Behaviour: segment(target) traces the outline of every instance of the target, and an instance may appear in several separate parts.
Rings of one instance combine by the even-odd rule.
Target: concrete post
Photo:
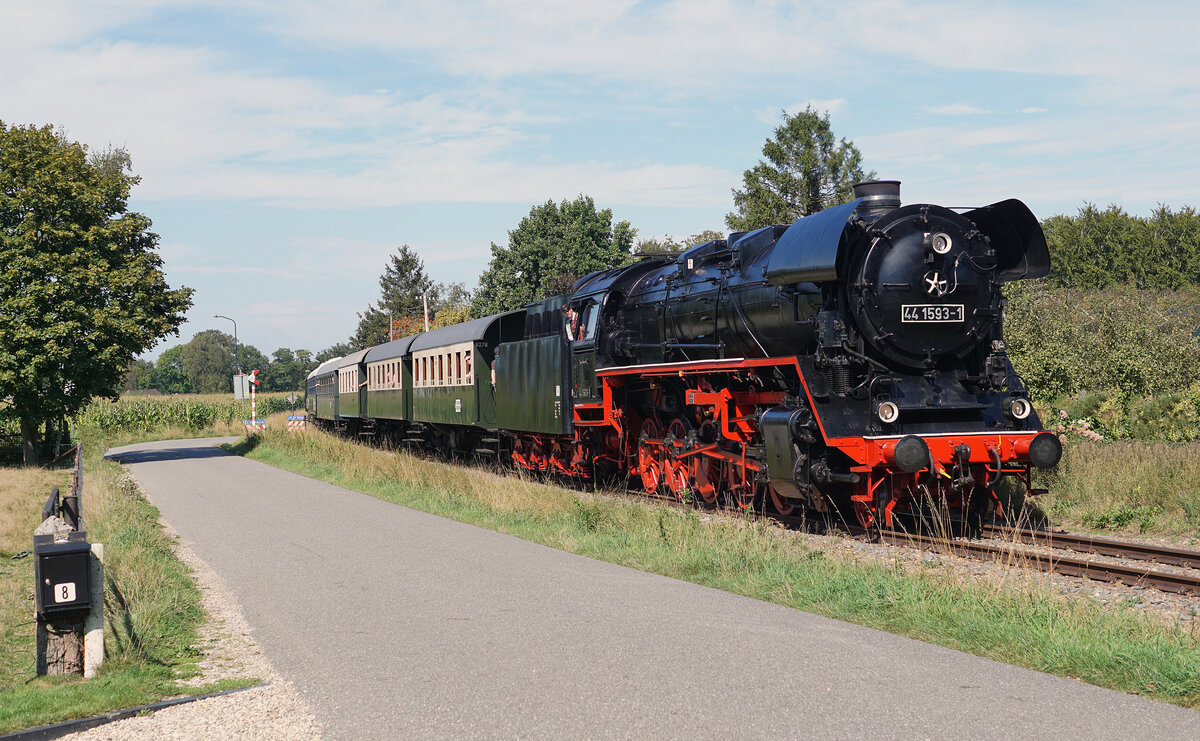
[[[104,617],[105,613],[104,596],[104,544],[95,542],[91,547],[91,607],[84,623],[84,651],[83,672],[85,678],[92,678],[97,672],[103,660],[104,654]]]

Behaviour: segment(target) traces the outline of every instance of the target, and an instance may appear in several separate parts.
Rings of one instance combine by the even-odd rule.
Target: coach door
[[[571,365],[573,401],[586,403],[600,401],[597,391],[596,366],[596,336],[599,319],[599,305],[595,300],[587,299],[567,306],[566,325],[567,336],[571,346]]]

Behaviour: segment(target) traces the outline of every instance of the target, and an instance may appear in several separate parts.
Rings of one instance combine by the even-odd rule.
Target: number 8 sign
[[[59,583],[54,585],[54,599],[56,603],[74,602],[76,598],[76,586],[75,582],[68,582],[66,583]]]

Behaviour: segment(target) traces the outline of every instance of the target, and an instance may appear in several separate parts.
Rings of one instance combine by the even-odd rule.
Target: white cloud
[[[26,74],[10,76],[0,83],[7,120],[52,121],[64,126],[72,137],[101,147],[108,142],[129,147],[143,181],[137,193],[143,199],[215,198],[255,200],[294,206],[378,206],[441,201],[513,202],[542,200],[547,193],[567,195],[586,191],[604,202],[679,205],[713,204],[722,199],[731,173],[701,165],[624,164],[601,161],[568,162],[538,161],[516,154],[531,142],[527,127],[548,122],[546,117],[527,114],[516,101],[497,90],[470,85],[410,98],[384,91],[345,93],[315,80],[239,69],[227,55],[210,49],[123,42],[85,41],[86,27],[74,33],[75,44],[43,39],[40,47],[24,49],[36,59]],[[571,23],[595,19],[594,11],[565,14]],[[513,11],[523,18],[533,11],[519,6]]]
[[[1027,107],[1018,109],[1017,113],[1026,114],[1035,114],[1048,112],[1048,108],[1038,107]]]
[[[760,73],[764,69],[801,69],[830,54],[833,23],[821,8],[759,0],[741,3],[730,0],[671,0],[661,3],[641,3],[630,0],[584,4],[574,0],[500,1],[475,4],[428,3],[421,0],[381,3],[370,0],[352,0],[333,6],[321,0],[297,0],[284,6],[258,2],[261,21],[289,35],[309,41],[367,47],[398,55],[419,52],[454,73],[495,79],[529,75],[575,75],[618,80],[635,80],[657,86],[703,88]]]
[[[932,107],[927,107],[925,110],[931,114],[957,116],[986,114],[988,110],[964,103],[953,103],[950,104]]]

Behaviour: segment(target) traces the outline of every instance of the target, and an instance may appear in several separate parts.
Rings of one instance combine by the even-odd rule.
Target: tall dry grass
[[[1067,439],[1063,457],[1056,471],[1037,473],[1034,484],[1049,489],[1036,503],[1055,521],[1069,525],[1078,524],[1097,529],[1168,535],[1194,539],[1200,537],[1200,444],[1147,443],[1128,441],[1096,442],[1077,439]]]
[[[35,651],[33,617],[33,603],[27,599],[34,585],[34,566],[32,556],[13,561],[12,556],[32,548],[32,536],[41,519],[40,513],[52,489],[58,487],[65,492],[70,485],[70,471],[29,468],[0,468],[0,693],[26,679],[35,669]]]

